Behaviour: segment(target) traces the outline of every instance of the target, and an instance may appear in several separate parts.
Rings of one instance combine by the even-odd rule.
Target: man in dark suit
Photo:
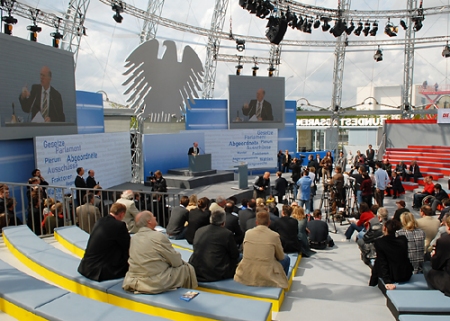
[[[224,209],[226,214],[225,227],[233,233],[236,244],[239,245],[243,242],[244,234],[239,224],[239,218],[233,214],[234,210],[234,205],[235,204],[230,201],[228,202],[227,202]]]
[[[86,188],[87,186],[85,181],[83,177],[84,173],[84,168],[79,166],[76,170],[77,174],[77,176],[74,183],[76,188]],[[86,190],[76,190],[75,198],[75,202],[76,206],[82,205],[82,201],[84,198],[85,193],[86,195]]]
[[[50,84],[52,77],[52,72],[47,66],[43,66],[40,72],[40,84],[33,84],[30,93],[25,86],[22,90],[19,100],[23,111],[27,113],[31,113],[31,122],[65,122],[65,115],[63,109],[63,102],[60,93],[54,88]],[[41,115],[37,115],[39,111]]]
[[[372,145],[368,145],[368,149],[366,151],[366,160],[369,167],[372,168],[372,173],[376,172],[375,171],[375,161],[374,163],[375,152],[373,148],[372,149]]]
[[[184,239],[186,231],[185,224],[188,220],[188,216],[189,212],[186,208],[189,203],[189,197],[183,195],[180,200],[180,205],[174,207],[171,211],[169,221],[167,226],[166,231],[170,239]]]
[[[233,233],[226,228],[224,228],[225,224],[225,212],[221,207],[217,206],[211,213],[209,225],[201,227],[196,231],[193,244],[193,253],[188,262],[194,267],[198,281],[203,282],[211,282],[225,279],[229,279],[234,276],[238,261],[239,253],[235,242]]]
[[[116,203],[111,206],[110,215],[100,219],[95,225],[89,238],[84,256],[78,268],[78,272],[91,280],[100,281],[123,278],[128,270],[128,264],[130,241],[130,237],[126,225],[122,220],[124,218],[126,211],[125,205]]]
[[[289,168],[292,158],[292,156],[290,155],[288,150],[285,150],[285,154],[283,155],[282,164],[282,172],[284,173],[289,172]]]
[[[411,278],[413,271],[413,267],[408,257],[408,239],[403,235],[396,237],[396,231],[402,228],[401,223],[396,220],[388,220],[383,226],[383,230],[384,236],[374,241],[374,245],[376,250],[376,259],[372,270],[372,274],[369,283],[370,286],[376,286],[378,283],[378,278],[382,278],[385,284],[387,290],[391,290],[395,289],[395,282],[406,282]]]
[[[256,207],[256,201],[255,199],[251,199],[247,204],[247,208],[243,210],[240,210],[238,214],[239,216],[239,223],[242,230],[245,233],[247,229],[247,221],[252,218],[256,217],[255,209]]]
[[[86,180],[86,187],[89,188],[94,188],[95,185],[97,185],[97,183],[94,176],[95,174],[94,169],[93,171],[92,169],[88,171],[88,176]]]
[[[253,183],[253,190],[254,188],[253,196],[255,199],[258,198],[262,198],[265,200],[267,195],[270,193],[270,172],[266,172],[262,175],[260,175],[256,177]]]
[[[274,185],[273,196],[276,197],[277,203],[281,203],[284,199],[288,185],[288,183],[286,179],[282,177],[282,172],[279,171],[275,174],[277,175],[277,179],[275,181]]]
[[[193,156],[200,154],[200,149],[198,147],[198,143],[196,142],[194,142],[192,147],[189,148],[188,155],[195,155]]]
[[[250,121],[272,121],[273,119],[272,108],[270,103],[264,100],[265,94],[265,90],[259,89],[256,95],[257,100],[251,100],[250,103],[244,105],[242,108],[243,115],[248,116]]]
[[[283,205],[282,212],[282,217],[276,221],[272,222],[269,228],[276,232],[280,235],[281,242],[285,253],[299,253],[301,250],[301,244],[298,238],[298,221],[290,216],[292,211],[291,207],[288,205]]]
[[[328,224],[324,221],[322,221],[322,215],[321,210],[317,209],[313,211],[314,220],[307,222],[307,226],[310,232],[309,235],[309,239],[310,247],[314,249],[325,249],[327,246],[332,247],[334,246],[334,242],[330,236],[329,231]]]

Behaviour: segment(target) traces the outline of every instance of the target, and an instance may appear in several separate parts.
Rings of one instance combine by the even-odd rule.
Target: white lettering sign
[[[368,127],[378,127],[382,126],[386,118],[381,117],[375,118],[343,118],[339,119],[339,125],[337,119],[335,119],[333,125],[336,126],[338,125],[342,127],[346,126],[349,127],[363,126]],[[331,127],[331,118],[323,118],[307,119],[303,118],[301,119],[297,119],[297,127]]]

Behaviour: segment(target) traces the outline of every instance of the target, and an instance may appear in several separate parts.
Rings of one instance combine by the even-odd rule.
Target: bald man
[[[273,117],[271,104],[265,100],[265,89],[258,89],[256,96],[256,100],[251,100],[250,103],[244,105],[242,108],[243,115],[248,116],[249,121],[272,121]]]
[[[48,66],[42,66],[40,73],[40,84],[35,84],[31,86],[31,93],[26,86],[23,88],[19,98],[22,110],[27,113],[30,113],[30,122],[65,122],[65,115],[63,109],[63,104],[61,95],[55,88],[50,85],[52,78],[52,73]]]

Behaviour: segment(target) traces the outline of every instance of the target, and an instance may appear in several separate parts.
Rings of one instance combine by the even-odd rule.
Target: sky
[[[110,7],[97,0],[91,0],[86,16],[87,36],[82,38],[76,68],[76,89],[95,92],[102,90],[107,93],[110,100],[125,105],[128,97],[123,94],[126,88],[122,84],[126,78],[123,74],[125,70],[124,62],[127,57],[140,43],[139,35],[142,29],[143,21],[123,12],[123,23],[117,24],[112,17],[114,13]],[[311,104],[326,108],[330,106],[333,84],[334,49],[310,46],[283,46],[278,76],[286,78],[286,100],[297,100],[305,97]],[[378,46],[373,47],[353,48],[346,53],[343,84],[342,107],[355,105],[359,87],[402,85],[403,79],[404,46],[382,46],[384,60],[378,63],[372,58]],[[450,59],[443,58],[441,54],[445,43],[435,43],[416,50],[414,60],[414,84],[422,84],[426,79],[429,84],[439,83],[441,88],[449,83]],[[177,21],[204,28],[210,28],[215,0],[165,0],[162,16]],[[258,18],[240,7],[238,0],[230,0],[223,30],[237,34],[265,37],[266,21]],[[159,26],[156,38],[162,42],[167,39],[176,40],[180,61],[184,46],[190,45],[204,63],[206,56],[207,37]],[[416,33],[416,38],[450,35],[449,14],[426,16],[421,30]],[[228,99],[228,75],[236,73],[237,58],[233,63],[218,62],[214,94],[215,99]],[[237,53],[235,41],[222,40],[220,53],[232,55],[241,54],[251,57],[269,57],[270,44],[259,44],[247,43],[244,53]],[[350,9],[359,10],[400,10],[406,7],[406,1],[392,0],[371,1],[367,0],[353,0]],[[70,0],[17,0],[46,12],[62,16],[67,9]],[[301,40],[334,41],[334,36],[320,29],[313,29],[312,35],[288,28],[284,39]],[[386,20],[381,20],[377,37],[349,36],[349,41],[378,40],[392,39],[383,33]],[[13,36],[28,38],[26,27],[31,21],[21,17],[16,17],[19,21],[14,27]],[[337,8],[337,0],[306,0],[302,3],[333,9]],[[38,42],[51,45],[50,33],[55,29],[42,25],[43,30],[38,37]],[[423,8],[450,5],[450,0],[425,0]],[[128,0],[124,3],[146,10],[149,0]],[[241,75],[251,75],[253,64],[245,64]],[[259,65],[258,75],[267,76],[267,65]],[[404,38],[404,32],[400,26],[398,36],[399,41]],[[392,19],[393,24],[399,25],[398,19]]]

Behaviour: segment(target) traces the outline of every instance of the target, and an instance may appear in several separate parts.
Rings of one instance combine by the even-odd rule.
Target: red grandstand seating
[[[406,165],[409,165],[412,160],[416,160],[423,175],[432,175],[434,180],[436,180],[445,176],[450,176],[450,146],[431,146],[409,145],[408,148],[387,148],[383,159],[388,158],[394,169],[400,161],[404,161]],[[419,184],[423,185],[423,180],[419,180]]]

